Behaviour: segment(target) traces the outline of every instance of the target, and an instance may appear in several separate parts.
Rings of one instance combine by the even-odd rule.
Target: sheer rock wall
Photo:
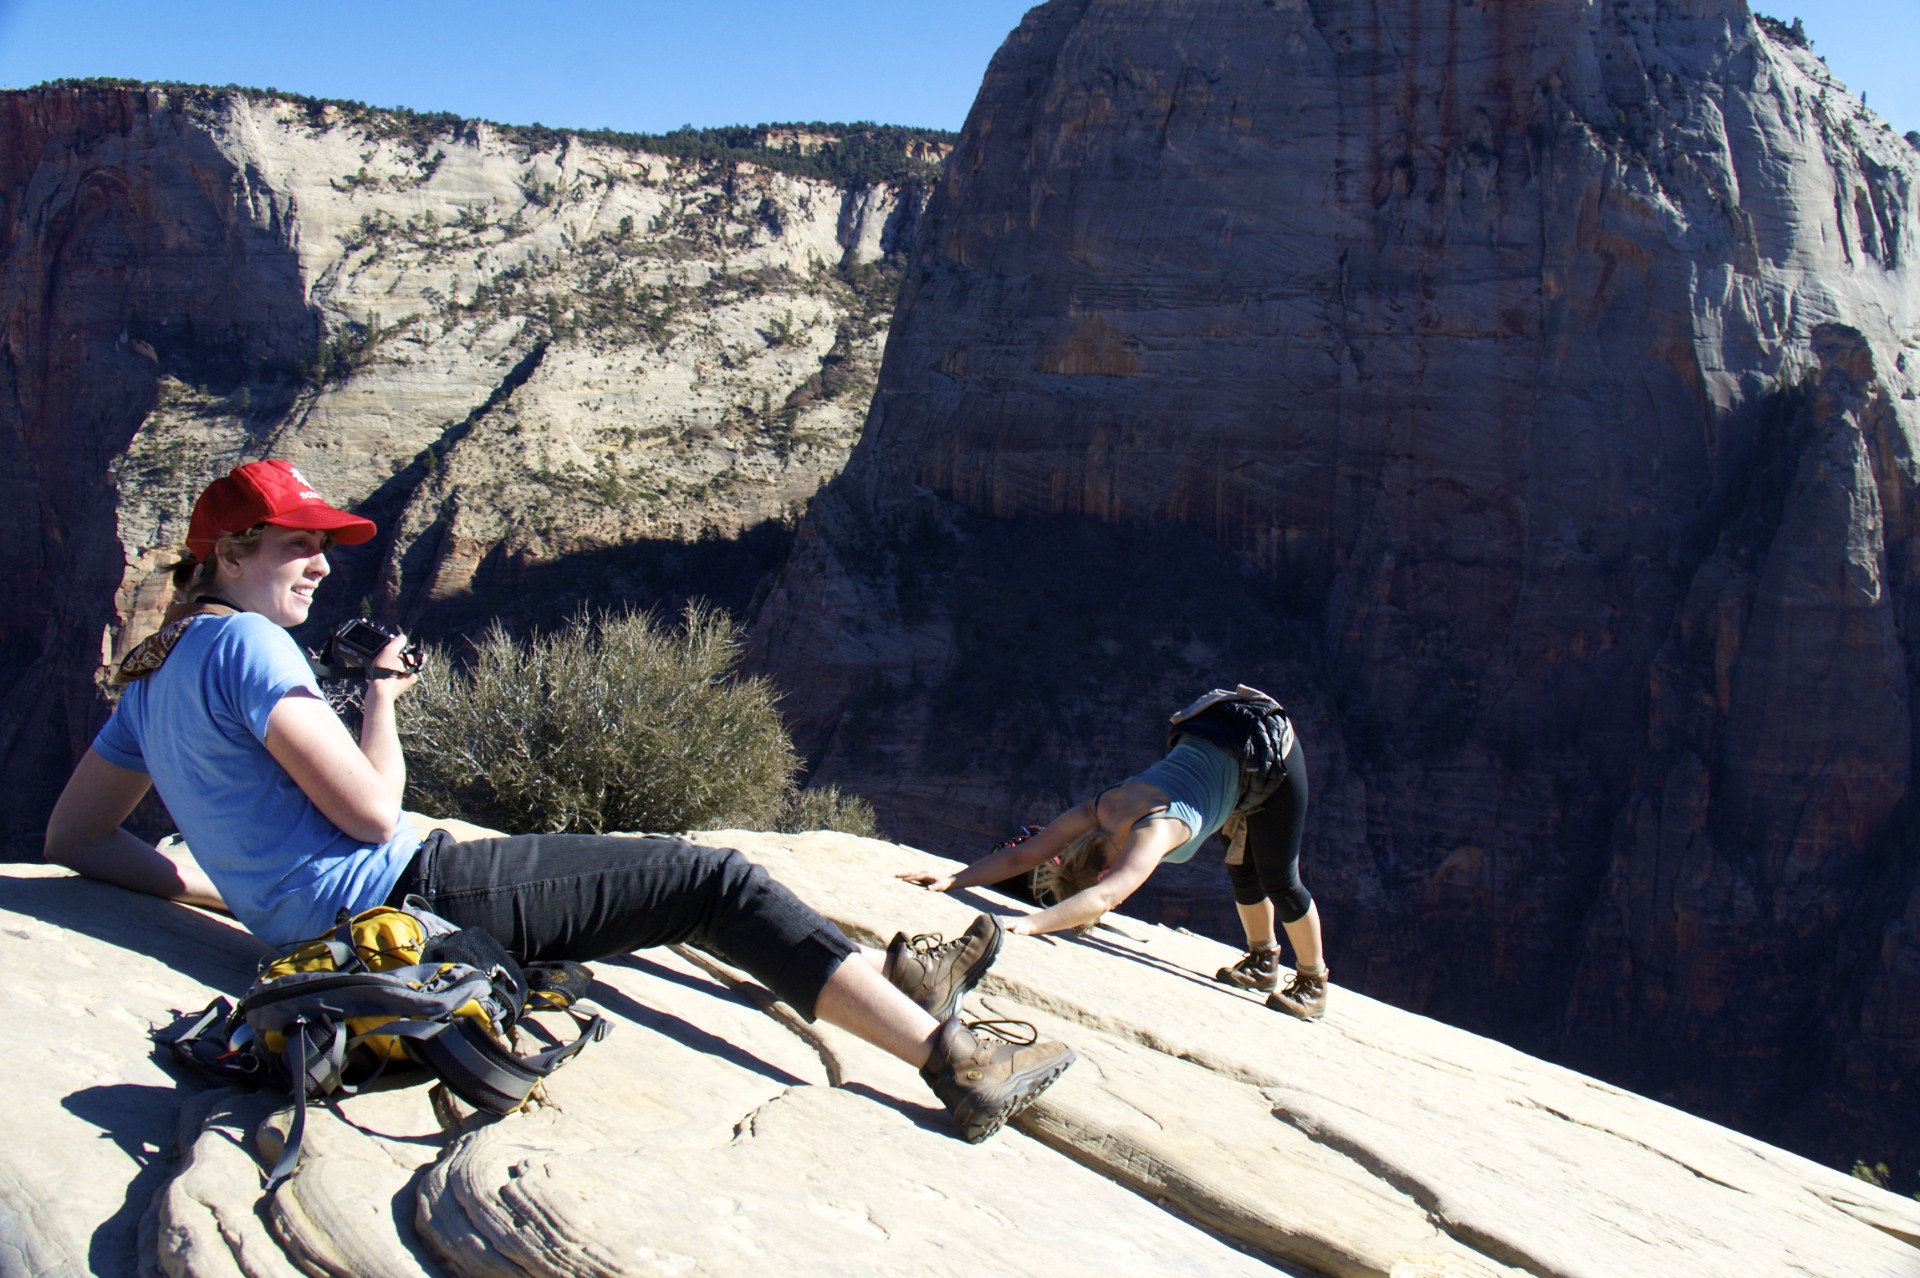
[[[1787,32],[1732,0],[1476,4],[1437,0],[1055,1],[1032,11],[999,52],[922,225],[867,427],[846,472],[817,504],[762,619],[763,644],[819,777],[872,796],[895,836],[967,855],[1150,760],[1164,714],[1200,687],[1242,679],[1272,689],[1299,713],[1314,790],[1305,873],[1326,914],[1336,980],[1602,1071],[1828,1157],[1920,1161],[1920,1127],[1899,1103],[1920,1072],[1920,910],[1913,831],[1915,386],[1920,347],[1920,159]],[[1198,868],[1163,876],[1159,915],[1231,936],[1222,875]]]

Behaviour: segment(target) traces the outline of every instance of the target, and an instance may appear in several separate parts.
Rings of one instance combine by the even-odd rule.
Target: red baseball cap
[[[220,536],[239,533],[260,524],[333,532],[336,543],[357,544],[370,540],[378,530],[373,521],[330,507],[292,464],[278,460],[264,460],[241,465],[208,486],[196,501],[190,521],[186,547],[199,560],[209,559]]]

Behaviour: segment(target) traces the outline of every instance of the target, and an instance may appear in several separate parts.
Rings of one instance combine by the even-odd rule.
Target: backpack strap
[[[1287,778],[1286,758],[1294,742],[1293,729],[1285,708],[1272,697],[1243,683],[1230,690],[1214,688],[1171,716],[1166,748],[1171,749],[1182,735],[1193,735],[1214,744],[1240,762],[1242,771],[1241,791],[1232,815],[1244,815],[1259,809]]]
[[[470,1001],[485,999],[492,985],[484,973],[457,967],[444,968],[439,964],[421,964],[377,973],[299,972],[259,985],[241,1000],[236,1013],[258,1032],[283,1032],[296,1023],[319,1016],[343,1021],[381,1015],[389,1019],[423,1019],[450,1015]]]
[[[244,1023],[235,1021],[231,1001],[219,996],[191,1018],[182,1029],[166,1028],[154,1031],[154,1041],[168,1049],[175,1060],[197,1072],[227,1083],[256,1087],[269,1080],[269,1062],[249,1046],[235,1046],[232,1040],[235,1029]]]
[[[369,966],[360,955],[353,932],[353,914],[345,907],[341,907],[337,913],[335,930],[328,946],[335,958],[335,970],[343,972],[358,972],[371,970]]]
[[[463,1018],[439,1027],[443,1032],[408,1042],[408,1051],[432,1070],[454,1093],[478,1109],[497,1114],[507,1114],[521,1107],[535,1087],[590,1043],[604,1038],[611,1028],[601,1014],[587,1018],[569,1010],[583,1028],[572,1042],[526,1056],[516,1055],[471,1020]]]
[[[297,1165],[306,1122],[307,1105],[310,1096],[324,1095],[344,1087],[339,1078],[344,1067],[347,1045],[345,1028],[340,1022],[315,1022],[302,1019],[289,1026],[282,1057],[292,1081],[290,1097],[294,1114],[280,1156],[267,1176],[266,1189],[270,1193],[289,1177]]]

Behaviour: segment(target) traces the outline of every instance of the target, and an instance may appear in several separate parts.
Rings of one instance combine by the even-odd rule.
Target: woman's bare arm
[[[226,909],[220,894],[184,845],[176,843],[157,848],[120,827],[152,786],[148,775],[121,768],[89,749],[80,761],[49,818],[45,842],[46,860],[99,880],[162,897],[209,908]]]
[[[1091,923],[1123,903],[1146,881],[1166,853],[1189,837],[1186,825],[1177,821],[1156,821],[1134,825],[1120,845],[1104,878],[1050,907],[1027,916],[1006,920],[1006,931],[1016,934],[1038,935],[1070,929]]]
[[[383,843],[392,838],[400,826],[406,772],[397,732],[394,702],[415,680],[414,676],[369,681],[365,691],[361,737],[357,743],[327,702],[301,688],[286,694],[268,715],[265,747],[324,816],[350,837],[369,843]],[[397,668],[404,637],[396,639],[374,659],[375,667]]]
[[[1000,848],[952,875],[939,875],[925,870],[897,875],[903,880],[943,892],[957,888],[997,883],[1029,870],[1065,850],[1077,837],[1093,828],[1095,820],[1091,803],[1083,803],[1062,813],[1033,837],[1011,846]]]

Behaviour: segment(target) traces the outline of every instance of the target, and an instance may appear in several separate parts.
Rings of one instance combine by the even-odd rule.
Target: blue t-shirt
[[[1167,813],[1185,823],[1191,832],[1189,839],[1163,856],[1165,862],[1181,863],[1191,859],[1200,846],[1220,829],[1239,801],[1242,780],[1240,764],[1217,745],[1191,734],[1180,736],[1167,756],[1130,780],[1142,781],[1161,789],[1170,798]]]
[[[158,672],[130,686],[92,746],[110,764],[149,774],[190,848],[235,916],[257,936],[275,945],[305,939],[330,931],[341,907],[355,912],[383,902],[423,837],[407,819],[387,844],[365,844],[343,833],[315,806],[264,746],[268,716],[284,695],[299,689],[320,693],[310,666],[288,631],[257,614],[194,617]]]

